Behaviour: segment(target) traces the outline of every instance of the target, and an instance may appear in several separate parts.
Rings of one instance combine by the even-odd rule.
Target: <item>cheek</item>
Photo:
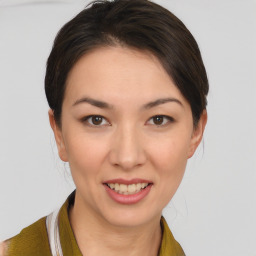
[[[76,136],[72,136],[71,138],[67,137],[65,144],[68,157],[69,164],[72,171],[72,175],[76,175],[76,172],[83,176],[89,176],[93,175],[96,176],[99,171],[100,167],[106,156],[106,147],[103,143],[96,139],[91,137],[77,134]]]
[[[174,173],[176,168],[178,172],[178,169],[176,167],[180,166],[184,166],[184,163],[188,162],[187,161],[187,156],[190,144],[190,137],[186,134],[182,134],[178,136],[178,134],[175,134],[171,136],[167,136],[161,140],[158,140],[157,146],[154,142],[154,147],[151,148],[152,153],[150,154],[153,156],[154,162],[156,165],[161,166],[168,171],[168,169],[172,169]]]
[[[182,179],[186,167],[187,159],[187,155],[186,150],[179,149],[179,152],[177,152],[179,147],[174,144],[173,145],[174,147],[163,149],[159,149],[156,155],[155,156],[155,162],[156,168],[159,172],[160,182],[164,184],[167,182],[170,184],[170,189],[174,189],[178,187]]]
[[[155,148],[154,153],[152,153],[152,161],[158,173],[159,178],[158,182],[160,185],[163,194],[165,194],[167,198],[167,201],[169,201],[176,191],[181,181],[184,174],[187,162],[187,156],[190,143],[190,139],[188,135],[184,134],[183,136],[170,136],[169,139],[166,139],[159,143],[158,147]]]

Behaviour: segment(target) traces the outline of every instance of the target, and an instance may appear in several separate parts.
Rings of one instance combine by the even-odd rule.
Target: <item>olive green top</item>
[[[22,230],[19,234],[12,238],[6,241],[7,248],[7,252],[2,256],[18,256],[22,255],[27,256],[51,256],[50,246],[49,245],[47,232],[46,225],[46,217],[39,220],[33,224]],[[82,256],[71,227],[68,216],[69,207],[74,204],[75,190],[68,198],[61,208],[59,214],[59,226],[60,240],[63,253],[64,256]],[[162,216],[161,220],[162,234],[162,240],[158,256],[185,256],[184,252],[179,244],[174,238],[164,218]]]

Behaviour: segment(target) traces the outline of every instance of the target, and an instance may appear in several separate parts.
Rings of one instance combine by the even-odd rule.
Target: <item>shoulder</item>
[[[175,239],[164,217],[162,217],[161,220],[162,235],[162,239],[161,243],[159,256],[171,255],[176,256],[185,256],[185,254],[181,246]]]
[[[46,216],[37,221],[31,225],[25,228],[17,235],[3,242],[0,246],[0,256],[13,256],[24,255],[29,256],[44,255],[46,256],[51,255],[48,241],[48,237],[46,227]]]

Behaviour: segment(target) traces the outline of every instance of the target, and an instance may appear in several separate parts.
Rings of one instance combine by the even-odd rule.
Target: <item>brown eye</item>
[[[98,127],[105,126],[110,125],[110,124],[103,116],[97,115],[92,115],[88,116],[82,119],[82,122],[90,126],[100,126]]]
[[[95,116],[91,117],[92,124],[95,125],[100,125],[102,123],[103,119],[101,116]]]
[[[159,125],[161,125],[163,123],[164,119],[164,117],[162,116],[157,116],[153,117],[153,120],[154,124]]]
[[[163,126],[169,123],[170,123],[174,122],[174,119],[172,117],[163,115],[157,115],[152,117],[151,117],[148,122],[150,125]]]

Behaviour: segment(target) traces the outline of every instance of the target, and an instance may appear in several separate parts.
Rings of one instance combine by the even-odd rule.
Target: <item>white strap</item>
[[[60,242],[59,229],[58,224],[58,220],[59,210],[61,209],[58,209],[46,217],[46,224],[49,242],[50,244],[50,248],[53,256],[63,256],[62,250]]]

